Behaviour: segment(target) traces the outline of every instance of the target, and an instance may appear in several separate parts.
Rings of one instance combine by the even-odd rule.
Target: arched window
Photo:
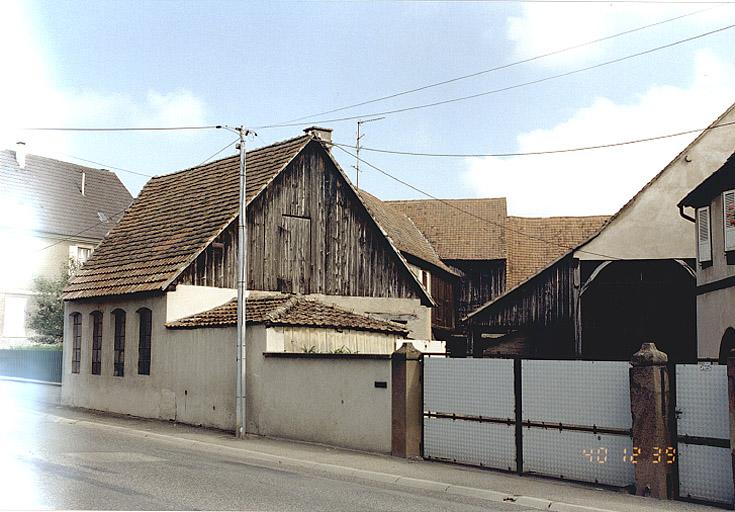
[[[719,358],[719,364],[727,364],[727,360],[732,350],[735,349],[735,329],[729,327],[725,332],[722,338],[720,347]]]
[[[137,311],[139,320],[138,367],[138,375],[150,375],[151,355],[151,338],[152,316],[151,310],[147,308],[141,308]]]
[[[102,349],[102,338],[103,316],[102,312],[98,311],[91,312],[92,332],[91,370],[92,375],[101,375]]]
[[[124,310],[120,309],[116,309],[112,313],[114,317],[114,376],[124,377],[125,346],[126,314]]]
[[[72,373],[80,373],[81,349],[82,314],[78,312],[70,313],[70,317],[72,329],[72,356],[71,369]]]

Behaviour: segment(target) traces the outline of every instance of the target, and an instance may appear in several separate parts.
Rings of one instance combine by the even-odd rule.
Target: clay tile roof
[[[585,217],[557,217],[541,218],[507,217],[506,237],[508,248],[506,287],[509,290],[524,281],[549,264],[588,238],[600,229],[609,216],[589,216]]]
[[[443,263],[432,246],[415,224],[400,210],[370,194],[362,190],[357,190],[360,197],[377,223],[384,229],[399,251],[427,262],[449,273],[457,274]]]
[[[84,239],[101,240],[114,224],[122,212],[132,201],[131,195],[113,172],[101,169],[96,169],[48,158],[27,154],[25,168],[19,168],[14,150],[0,151],[0,189],[5,206],[22,216],[29,230]],[[82,173],[85,173],[85,196],[81,194]],[[0,226],[6,223],[0,220]]]
[[[248,323],[263,323],[269,325],[280,325],[359,330],[395,334],[405,336],[408,331],[401,325],[348,311],[337,307],[301,297],[285,295],[250,297],[246,302],[246,317]],[[208,311],[166,324],[168,328],[229,327],[237,325],[237,301],[233,300],[223,305]]]
[[[442,260],[485,260],[504,259],[506,255],[504,228],[507,210],[505,198],[488,198],[482,199],[417,200],[389,201],[385,202],[408,216],[429,241]]]
[[[64,299],[70,299],[162,290],[238,215],[239,177],[239,156],[233,156],[196,167],[151,179],[117,225],[65,288]],[[249,202],[301,151],[312,138],[307,135],[247,152],[247,172],[246,195]]]

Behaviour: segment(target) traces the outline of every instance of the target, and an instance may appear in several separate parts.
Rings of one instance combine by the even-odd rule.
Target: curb
[[[16,377],[4,376],[0,376],[0,381],[8,381],[25,383],[29,383],[61,387],[61,382],[56,382],[39,380]]]
[[[501,492],[403,476],[394,474],[372,471],[269,454],[244,448],[225,446],[213,443],[104,423],[86,420],[77,420],[46,413],[38,413],[58,423],[73,424],[93,428],[112,430],[131,436],[158,440],[191,448],[203,448],[210,452],[226,455],[235,455],[246,456],[250,461],[255,460],[265,464],[288,465],[294,467],[309,469],[322,474],[335,474],[355,480],[361,480],[398,485],[410,488],[484,500],[497,503],[513,504],[533,509],[556,512],[616,512],[612,510],[560,502],[554,502],[545,499],[511,494]]]

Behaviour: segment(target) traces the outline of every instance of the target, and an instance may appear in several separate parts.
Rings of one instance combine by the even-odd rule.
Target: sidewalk
[[[520,476],[513,474],[435,462],[406,460],[385,456],[292,441],[251,436],[243,440],[236,439],[229,433],[152,420],[147,420],[66,408],[61,406],[51,406],[43,414],[53,421],[74,423],[82,427],[115,430],[124,435],[151,438],[196,450],[201,450],[229,458],[242,459],[268,467],[307,469],[320,475],[340,480],[376,481],[414,489],[421,489],[520,505],[519,510],[584,511],[609,511],[622,512],[645,511],[713,511],[722,509],[677,501],[667,501],[631,496],[627,492],[599,488],[589,485],[531,476]]]

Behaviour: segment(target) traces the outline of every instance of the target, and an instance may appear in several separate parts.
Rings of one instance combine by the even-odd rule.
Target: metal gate
[[[563,361],[527,361],[504,359],[428,359],[424,362],[424,454],[425,458],[618,486],[632,485],[634,481],[628,364],[623,362]]]
[[[697,365],[675,365],[675,407],[678,450],[679,491],[680,497],[721,503],[731,505],[735,502],[730,444],[730,423],[728,407],[727,366],[722,365],[701,364]]]

